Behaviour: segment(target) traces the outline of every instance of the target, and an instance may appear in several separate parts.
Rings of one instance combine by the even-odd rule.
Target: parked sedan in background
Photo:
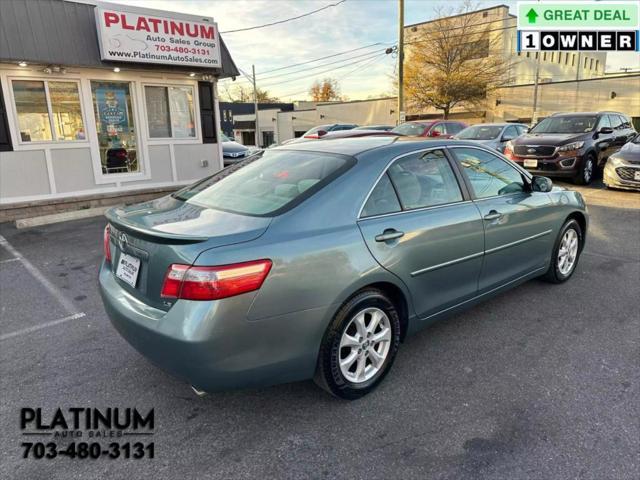
[[[493,148],[502,153],[507,142],[516,138],[527,131],[528,127],[524,124],[504,123],[493,123],[489,124],[481,124],[470,126],[466,128],[454,136],[453,138],[476,142],[489,148]]]
[[[584,243],[589,221],[581,194],[552,186],[549,178],[532,176],[493,150],[468,142],[435,140],[428,142],[388,135],[295,144],[263,151],[262,157],[220,178],[212,177],[167,196],[140,205],[117,207],[108,212],[104,240],[105,257],[98,277],[104,306],[115,328],[128,342],[157,365],[190,383],[197,392],[289,382],[313,378],[322,388],[339,397],[355,399],[373,390],[389,372],[402,339],[426,326],[537,276],[558,284],[573,276]]]
[[[637,134],[634,139],[627,143],[616,153],[610,156],[605,166],[603,174],[603,181],[607,187],[626,189],[640,190],[640,134]]]
[[[462,122],[443,120],[437,120],[435,121],[412,121],[403,123],[393,128],[391,131],[398,134],[408,136],[434,137],[443,138],[451,138],[462,130],[468,126]]]
[[[325,141],[346,138],[352,138],[372,136],[401,136],[390,131],[380,130],[351,129],[351,130],[332,131],[327,133],[321,137],[307,136],[296,139],[283,145],[287,145],[318,141]]]
[[[302,138],[318,138],[323,136],[330,132],[346,130],[350,130],[359,126],[355,124],[347,124],[337,123],[335,124],[322,125],[312,128],[303,134]]]
[[[220,138],[222,142],[223,157],[223,161],[225,166],[235,163],[243,159],[250,154],[251,150],[247,147],[228,138],[225,134],[221,132],[220,134]]]

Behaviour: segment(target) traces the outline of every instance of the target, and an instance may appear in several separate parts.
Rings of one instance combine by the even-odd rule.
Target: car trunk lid
[[[268,217],[256,217],[221,211],[196,205],[169,196],[132,206],[114,208],[108,211],[106,215],[110,224],[110,242],[112,258],[112,270],[115,275],[121,260],[127,260],[135,264],[139,262],[134,286],[119,277],[118,281],[124,289],[139,300],[153,307],[168,310],[175,300],[162,298],[160,294],[165,274],[172,263],[191,265],[203,250],[250,241],[262,235],[272,220]]]

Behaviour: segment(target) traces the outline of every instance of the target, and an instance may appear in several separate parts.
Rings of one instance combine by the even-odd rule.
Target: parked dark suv
[[[504,154],[509,158],[535,174],[546,176],[568,177],[578,184],[589,184],[593,178],[595,169],[605,164],[608,157],[619,150],[624,144],[633,138],[636,133],[629,119],[625,115],[615,112],[597,112],[593,113],[567,113],[555,114],[542,120],[527,133],[507,143]]]

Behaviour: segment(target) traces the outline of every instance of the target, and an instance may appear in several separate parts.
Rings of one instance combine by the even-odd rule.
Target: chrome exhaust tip
[[[196,395],[201,398],[206,396],[207,394],[207,392],[197,389],[195,386],[191,385],[191,388]]]

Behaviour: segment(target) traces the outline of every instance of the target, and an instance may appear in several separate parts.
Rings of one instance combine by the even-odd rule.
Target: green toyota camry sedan
[[[110,210],[104,236],[104,260],[98,277],[104,306],[115,328],[129,343],[159,367],[191,384],[197,393],[310,379],[334,395],[349,399],[359,398],[377,387],[389,371],[403,339],[417,330],[537,276],[558,284],[573,275],[585,241],[589,218],[581,194],[553,186],[549,178],[533,176],[492,149],[456,140],[417,141],[393,136],[343,139],[293,144],[268,150],[262,157],[231,173],[225,171],[155,201]]]

